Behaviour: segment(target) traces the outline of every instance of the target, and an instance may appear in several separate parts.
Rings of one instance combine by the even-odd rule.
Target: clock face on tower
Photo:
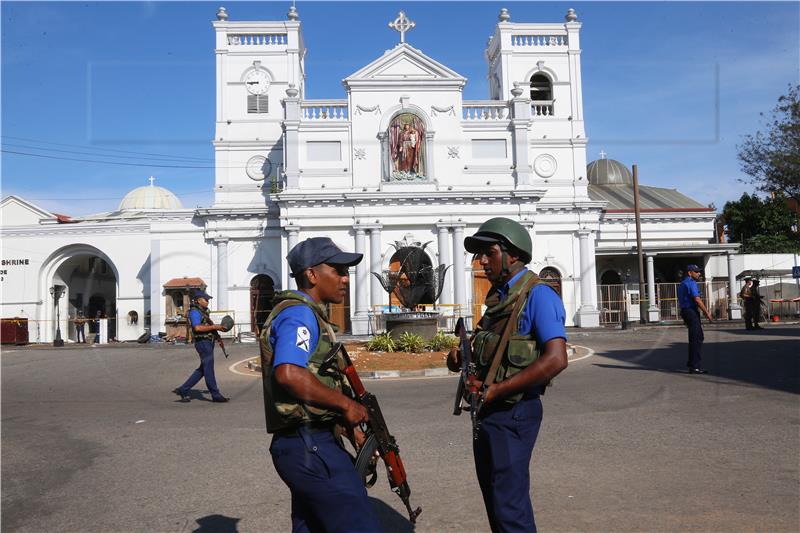
[[[266,93],[269,86],[269,78],[266,72],[262,70],[253,70],[246,75],[245,80],[245,85],[249,94],[260,95]]]
[[[248,176],[251,179],[255,181],[259,181],[263,180],[271,174],[272,164],[270,160],[262,156],[253,156],[247,161],[246,168],[246,172]]]

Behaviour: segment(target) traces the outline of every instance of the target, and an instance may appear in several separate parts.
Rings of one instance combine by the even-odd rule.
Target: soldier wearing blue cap
[[[214,331],[226,331],[224,326],[214,324],[209,315],[208,307],[211,296],[201,289],[192,289],[190,293],[191,303],[188,318],[192,328],[194,345],[202,363],[181,386],[172,391],[180,397],[182,402],[190,402],[188,391],[204,377],[206,385],[212,397],[212,402],[223,403],[230,400],[221,394],[217,385],[214,368]]]
[[[342,252],[328,237],[314,237],[301,242],[289,252],[287,259],[298,289],[279,292],[274,299],[274,307],[263,327],[260,338],[262,372],[267,432],[273,435],[270,451],[275,469],[291,491],[292,532],[322,531],[379,532],[381,528],[369,501],[363,481],[358,474],[350,456],[341,444],[341,433],[345,432],[355,446],[362,444],[363,436],[357,428],[359,424],[368,420],[368,413],[364,407],[343,393],[343,384],[337,372],[324,363],[337,339],[327,313],[326,304],[343,302],[347,290],[348,268],[362,261],[362,254]]]
[[[688,330],[688,358],[687,362],[688,372],[692,374],[704,374],[708,372],[701,367],[702,358],[701,353],[704,336],[700,315],[700,309],[710,322],[714,321],[702,300],[696,280],[700,278],[701,270],[696,264],[689,264],[687,268],[687,275],[678,286],[677,294],[682,318]]]

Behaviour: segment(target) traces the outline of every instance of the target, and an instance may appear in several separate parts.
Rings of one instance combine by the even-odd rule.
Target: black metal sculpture
[[[404,308],[413,310],[423,302],[435,302],[441,294],[444,284],[446,272],[449,267],[442,264],[435,268],[431,265],[425,249],[430,242],[420,245],[420,243],[410,243],[406,241],[396,241],[393,245],[397,251],[393,258],[400,262],[400,267],[397,271],[388,270],[381,273],[371,272],[380,282],[389,295],[395,294]]]

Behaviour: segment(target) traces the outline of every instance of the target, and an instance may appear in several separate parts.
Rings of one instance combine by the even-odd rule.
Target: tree
[[[751,181],[763,192],[780,192],[800,202],[800,85],[792,86],[790,84],[788,94],[782,96],[768,118],[765,130],[752,135],[746,135],[743,144],[737,147],[742,171],[751,177]]]
[[[725,204],[721,216],[729,242],[738,242],[742,244],[741,251],[745,253],[781,253],[800,252],[800,233],[797,228],[800,224],[800,216],[788,206],[785,197],[778,195],[763,200],[757,196],[744,193],[738,201],[730,201]]]

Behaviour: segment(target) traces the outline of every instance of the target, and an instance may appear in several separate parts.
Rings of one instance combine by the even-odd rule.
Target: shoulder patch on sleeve
[[[310,350],[310,332],[305,326],[301,326],[297,328],[296,346],[308,353]]]

